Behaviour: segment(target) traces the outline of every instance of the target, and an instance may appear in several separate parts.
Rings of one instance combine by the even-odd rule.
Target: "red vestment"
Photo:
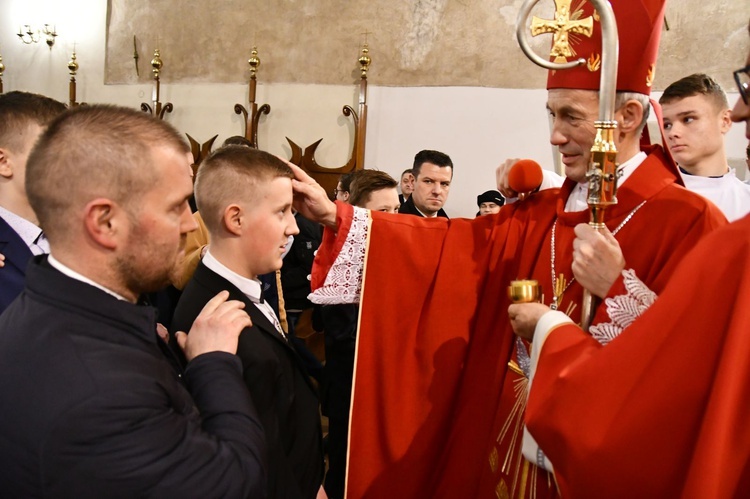
[[[552,330],[542,349],[529,400],[527,416],[528,428],[553,464],[564,497],[663,497],[718,498],[746,496],[750,482],[750,425],[746,422],[750,409],[750,307],[746,306],[750,291],[750,216],[709,235],[681,264],[655,304],[604,348],[572,324]]]
[[[540,498],[550,494],[547,477],[521,459],[520,411],[517,416],[519,426],[506,434],[518,433],[517,439],[497,439],[517,399],[520,376],[508,369],[516,340],[507,317],[507,287],[512,279],[531,278],[540,281],[549,304],[551,285],[551,230],[556,219],[556,271],[570,279],[575,224],[588,222],[588,212],[564,213],[564,204],[574,185],[570,180],[562,188],[539,192],[525,201],[504,207],[499,214],[472,219],[434,220],[373,212],[362,293],[350,430],[347,497],[498,497],[535,493]],[[668,167],[660,148],[655,148],[617,193],[619,204],[609,209],[607,226],[612,230],[633,214],[618,235],[628,267],[658,293],[681,257],[707,232],[726,222],[715,206],[675,184],[676,172]],[[325,238],[317,263],[325,266],[343,236],[340,230],[338,242]],[[581,301],[582,288],[574,282],[565,293],[560,310]],[[621,278],[610,290],[611,295],[624,294]],[[344,227],[352,213],[340,209]],[[578,322],[579,307],[571,315]],[[597,314],[595,323],[605,318]]]

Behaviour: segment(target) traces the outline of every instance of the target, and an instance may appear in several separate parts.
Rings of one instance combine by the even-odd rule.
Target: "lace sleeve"
[[[343,245],[324,281],[323,285],[308,296],[312,303],[323,305],[359,303],[362,285],[362,279],[367,238],[369,230],[369,211],[358,207],[354,207],[352,223]]]
[[[629,269],[622,272],[626,294],[605,299],[606,310],[611,322],[597,324],[590,328],[590,334],[604,346],[616,337],[648,308],[653,304],[657,297],[636,275],[634,270]]]

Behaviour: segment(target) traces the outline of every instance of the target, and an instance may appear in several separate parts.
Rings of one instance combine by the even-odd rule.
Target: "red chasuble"
[[[509,368],[509,361],[516,360],[515,339],[507,314],[507,287],[514,278],[534,278],[542,284],[546,304],[551,302],[551,231],[556,224],[555,271],[570,281],[574,225],[588,222],[588,212],[564,213],[564,204],[574,185],[568,181],[562,188],[543,191],[522,202],[504,207],[499,214],[472,219],[437,220],[372,212],[361,304],[350,429],[347,492],[349,498],[488,497],[550,496],[556,493],[551,478],[521,458],[521,425],[525,403],[526,378]],[[660,292],[679,259],[706,233],[726,221],[712,204],[675,184],[676,172],[668,167],[660,148],[655,148],[618,192],[619,205],[610,208],[607,224],[612,231],[629,219],[617,235],[629,267],[656,292]],[[315,264],[324,268],[332,261],[352,213],[343,208],[338,239],[326,238]],[[561,310],[581,301],[582,289],[575,281],[563,294]],[[611,296],[625,293],[621,279],[612,287]],[[579,322],[579,306],[570,315]],[[600,313],[593,322],[606,320]]]
[[[650,309],[604,348],[572,324],[553,330],[543,346],[529,401],[527,417],[528,428],[552,462],[564,497],[655,497],[722,498],[747,496],[750,485],[750,340],[750,216],[710,235],[683,260],[669,284]]]

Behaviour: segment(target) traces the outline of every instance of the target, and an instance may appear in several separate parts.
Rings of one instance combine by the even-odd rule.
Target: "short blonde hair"
[[[213,234],[219,231],[224,211],[229,204],[243,200],[252,199],[259,184],[280,177],[293,178],[293,172],[287,164],[275,156],[266,152],[239,145],[229,145],[216,150],[201,163],[196,176],[195,187],[196,203],[208,231]]]
[[[64,113],[50,124],[33,149],[28,161],[25,184],[30,204],[50,241],[63,241],[74,223],[73,209],[97,197],[106,197],[135,212],[142,196],[150,190],[156,182],[161,181],[154,163],[153,150],[158,147],[169,147],[187,155],[189,147],[179,132],[167,123],[142,112],[127,108],[108,105],[78,106]]]

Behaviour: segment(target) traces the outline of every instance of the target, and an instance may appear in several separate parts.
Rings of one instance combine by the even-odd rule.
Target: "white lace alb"
[[[362,286],[362,280],[367,240],[369,229],[369,211],[358,207],[354,207],[352,224],[342,247],[325,279],[323,286],[311,293],[308,297],[312,303],[323,305],[359,303]]]

